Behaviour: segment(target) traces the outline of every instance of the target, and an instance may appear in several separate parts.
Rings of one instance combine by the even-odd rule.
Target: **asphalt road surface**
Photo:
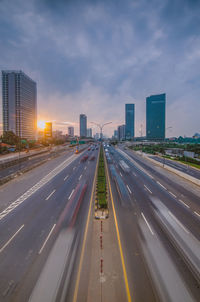
[[[149,157],[165,165],[167,165],[180,171],[185,173],[198,179],[200,179],[200,169],[199,171],[196,169],[188,165],[184,165],[180,163],[169,160],[165,158],[161,158],[157,156],[151,156]]]
[[[1,198],[0,209],[0,301],[11,302],[82,301],[87,301],[90,268],[86,267],[84,271],[84,282],[81,278],[79,286],[84,294],[78,301],[74,294],[87,220],[92,193],[93,183],[99,150],[90,151],[86,150],[81,154],[77,155],[67,152],[35,169],[0,187]],[[108,165],[110,196],[109,206],[116,215],[116,222],[118,227],[112,227],[118,233],[120,240],[120,252],[123,260],[117,264],[123,267],[123,271],[127,277],[122,287],[126,292],[127,302],[138,302],[145,301],[182,302],[199,301],[200,293],[199,281],[200,237],[200,201],[199,196],[154,169],[152,163],[148,164],[142,159],[127,151],[108,147],[111,160]],[[122,159],[130,168],[129,172],[124,171],[119,164]],[[81,161],[84,155],[88,155],[88,159]],[[96,156],[94,160],[90,160],[92,155]]]

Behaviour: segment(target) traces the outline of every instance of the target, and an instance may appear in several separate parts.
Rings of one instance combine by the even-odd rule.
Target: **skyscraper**
[[[87,131],[87,137],[92,137],[92,128],[88,128]]]
[[[84,114],[80,114],[80,137],[87,137],[87,116]]]
[[[125,125],[122,125],[118,126],[118,140],[121,141],[125,139]]]
[[[74,137],[74,127],[70,126],[68,128],[68,135],[72,137]]]
[[[133,139],[135,134],[135,104],[125,104],[125,138],[131,140],[129,139]]]
[[[150,140],[164,140],[165,138],[165,112],[166,94],[161,94],[159,95],[153,95],[146,98],[146,138]]]
[[[36,135],[37,123],[37,96],[36,83],[21,71],[8,71],[4,70],[2,73],[2,94],[3,116],[3,131],[13,131],[17,135],[22,138],[31,139],[35,139]]]

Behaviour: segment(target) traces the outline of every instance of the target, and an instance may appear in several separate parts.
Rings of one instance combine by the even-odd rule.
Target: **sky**
[[[135,103],[135,123],[137,136],[145,135],[146,97],[153,94],[166,93],[166,127],[173,127],[165,131],[167,136],[191,136],[196,132],[200,132],[200,0],[102,0],[81,0],[0,0],[0,70],[21,70],[37,82],[37,107],[39,120],[53,121],[53,128],[62,130],[66,134],[68,125],[75,126],[75,133],[79,134],[79,113],[86,113],[88,120],[88,128],[92,127],[94,133],[99,131],[90,122],[102,123],[113,122],[105,128],[104,133],[111,136],[118,125],[125,124],[125,103]],[[2,110],[0,123],[2,124]]]

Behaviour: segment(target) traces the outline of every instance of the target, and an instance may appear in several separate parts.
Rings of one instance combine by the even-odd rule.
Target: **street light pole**
[[[103,127],[107,125],[112,123],[113,122],[108,122],[103,124],[99,124],[94,122],[90,122],[93,124],[97,126],[98,128],[99,126],[100,132],[100,137],[101,141],[103,137]]]

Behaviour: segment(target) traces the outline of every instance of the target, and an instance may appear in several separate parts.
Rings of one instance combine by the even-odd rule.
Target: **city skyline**
[[[137,115],[135,123],[135,136],[140,136],[140,124],[145,130],[145,100],[147,96],[166,92],[168,100],[166,119],[166,127],[171,127],[165,136],[192,135],[199,130],[199,121],[200,104],[199,99],[200,89],[198,81],[200,65],[199,18],[200,6],[198,1],[174,1],[172,6],[170,1],[123,1],[119,1],[117,6],[114,1],[85,1],[83,5],[79,0],[74,7],[70,1],[42,2],[35,0],[28,1],[19,0],[15,1],[1,1],[1,11],[0,69],[20,69],[30,76],[38,84],[38,120],[53,121],[57,129],[63,129],[66,124],[75,126],[75,134],[78,134],[78,117],[81,112],[85,112],[88,117],[88,121],[94,120],[100,123],[111,120],[112,124],[105,128],[104,133],[111,137],[115,128],[124,122],[123,108],[125,103],[134,103],[137,111]],[[2,129],[2,112],[0,122]]]

